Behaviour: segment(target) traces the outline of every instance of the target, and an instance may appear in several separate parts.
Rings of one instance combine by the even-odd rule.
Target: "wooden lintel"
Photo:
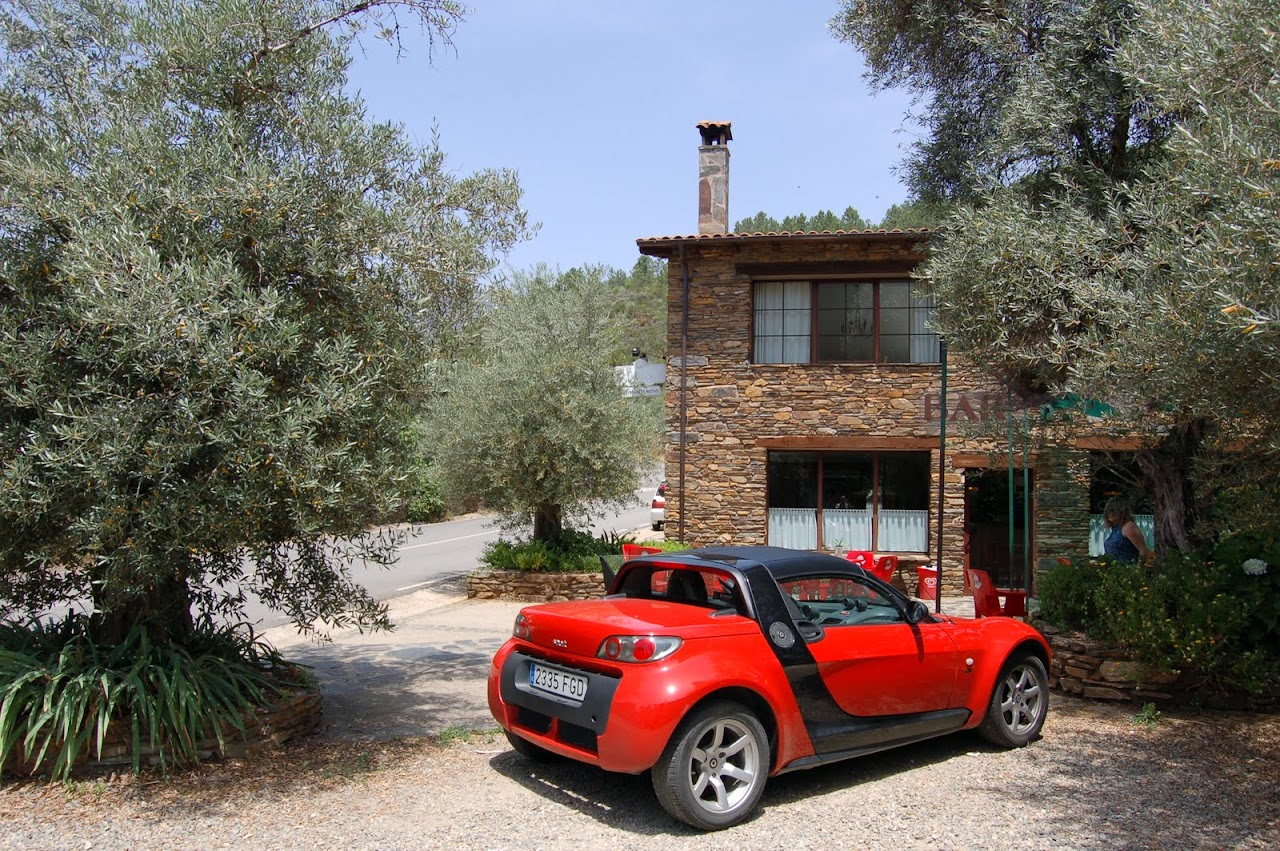
[[[994,453],[959,452],[961,453],[952,453],[950,457],[953,468],[983,469],[995,466],[997,455]]]
[[[756,440],[756,446],[772,449],[847,451],[901,450],[929,450],[938,448],[938,439],[934,437],[917,437],[850,435],[828,435],[824,436],[791,436],[761,437]]]
[[[907,275],[918,265],[917,259],[900,260],[795,262],[749,262],[736,264],[736,272],[754,278],[800,278],[850,276]]]
[[[1130,452],[1140,450],[1149,444],[1142,438],[1132,437],[1080,436],[1076,438],[1074,442],[1076,447],[1084,450]]]

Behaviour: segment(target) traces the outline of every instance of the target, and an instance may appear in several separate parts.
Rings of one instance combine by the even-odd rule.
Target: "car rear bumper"
[[[489,675],[488,696],[491,712],[503,728],[549,751],[611,771],[639,773],[649,769],[657,762],[675,724],[682,715],[679,707],[658,705],[649,700],[640,706],[632,696],[637,690],[621,678],[555,663],[555,667],[564,668],[588,678],[586,698],[577,701],[537,691],[530,686],[530,664],[543,661],[513,649],[495,656]]]

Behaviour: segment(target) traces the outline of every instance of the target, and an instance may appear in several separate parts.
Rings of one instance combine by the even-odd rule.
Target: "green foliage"
[[[828,210],[820,211],[811,217],[801,214],[788,216],[780,221],[762,211],[753,216],[737,221],[733,228],[736,233],[796,232],[819,231],[859,231],[867,229],[904,229],[935,228],[941,226],[946,219],[948,204],[917,201],[891,205],[879,223],[873,223],[863,218],[851,205],[839,216]]]
[[[499,539],[486,546],[481,561],[492,569],[527,572],[594,572],[599,570],[599,556],[619,553],[623,540],[611,535],[597,537],[588,533],[566,529],[553,539],[513,541]]]
[[[405,520],[410,523],[432,523],[443,519],[448,515],[447,507],[433,478],[431,463],[416,452],[409,463],[406,480],[403,487],[405,498]]]
[[[939,228],[947,219],[948,205],[937,203],[930,203],[917,200],[902,204],[895,204],[889,207],[883,219],[876,227],[885,230],[904,229]]]
[[[750,217],[738,221],[733,228],[735,233],[801,232],[814,231],[858,231],[866,229],[869,225],[853,206],[848,206],[842,215],[838,216],[830,210],[822,210],[810,217],[804,214],[789,215],[780,222],[762,211]]]
[[[655,547],[659,549],[663,552],[680,552],[690,549],[689,545],[679,541],[665,539],[657,541],[644,541],[643,545],[649,547]],[[633,543],[629,541],[623,541],[623,543]]]
[[[608,534],[597,536],[574,530],[565,530],[553,540],[527,540],[511,541],[500,539],[487,545],[481,560],[489,569],[528,572],[597,572],[600,568],[599,557],[603,555],[619,555],[623,544],[636,543],[627,537]],[[673,541],[646,541],[643,545],[657,547],[666,553],[688,549],[687,545]]]
[[[1079,629],[1100,640],[1115,641],[1132,649],[1140,658],[1168,671],[1183,671],[1202,678],[1208,686],[1240,688],[1257,694],[1276,685],[1280,670],[1280,545],[1250,536],[1230,536],[1208,552],[1167,554],[1155,568],[1137,564],[1079,560],[1053,568],[1041,581],[1041,612],[1052,622]]]
[[[1104,565],[1101,561],[1090,559],[1075,559],[1059,564],[1039,578],[1037,582],[1041,614],[1052,623],[1068,629],[1089,630],[1097,621],[1096,597]]]
[[[953,0],[925,6],[903,0],[846,0],[832,24],[837,34],[864,49],[874,84],[907,86],[918,98],[926,137],[911,153],[905,170],[916,198],[960,201],[919,273],[930,282],[939,305],[933,323],[959,359],[985,365],[1024,398],[1074,394],[1111,403],[1113,426],[1146,438],[1138,459],[1155,502],[1157,550],[1191,551],[1207,542],[1217,455],[1225,448],[1252,460],[1236,474],[1274,481],[1280,456],[1280,380],[1272,366],[1280,355],[1274,265],[1280,254],[1280,107],[1274,83],[1275,56],[1280,48],[1278,0],[1067,2],[1012,5]],[[1226,516],[1229,529],[1246,526]]]
[[[195,763],[202,743],[215,739],[221,748],[230,729],[243,732],[247,711],[281,688],[281,678],[272,674],[282,664],[275,652],[242,630],[204,628],[192,634],[184,646],[152,642],[142,624],[133,628],[117,646],[95,644],[87,619],[74,614],[57,623],[38,622],[24,627],[13,622],[0,622],[0,765],[12,757],[31,762],[33,769],[47,768],[56,779],[65,779],[80,756],[89,750],[100,757],[108,731],[125,730],[131,740],[134,772],[140,770],[144,737],[155,747],[162,766]]]
[[[395,126],[369,124],[363,103],[347,90],[348,51],[367,24],[394,32],[396,10],[447,42],[458,12],[447,0],[384,0],[355,4],[331,0],[145,0],[114,4],[95,0],[0,0],[0,611],[31,611],[85,596],[123,629],[143,612],[164,612],[165,632],[188,630],[190,596],[207,612],[237,613],[242,591],[253,592],[309,630],[316,624],[385,625],[385,610],[352,581],[345,566],[357,560],[386,563],[395,548],[363,535],[367,523],[397,508],[404,425],[419,407],[430,355],[476,313],[480,278],[525,229],[513,173],[453,174],[436,142],[418,146]]]
[[[615,365],[632,363],[634,349],[639,349],[651,363],[663,363],[666,355],[668,270],[666,261],[648,257],[640,257],[628,273],[613,268],[595,273],[604,278],[613,295],[606,310],[611,322],[619,328],[618,339],[608,358]],[[590,268],[579,273],[585,275],[593,274]]]
[[[1135,725],[1150,727],[1158,726],[1162,719],[1162,714],[1154,703],[1149,702],[1144,704],[1140,712],[1134,715],[1132,720]]]
[[[653,409],[624,399],[610,360],[622,330],[607,317],[613,293],[597,272],[557,275],[540,268],[534,274],[518,276],[511,289],[492,292],[494,309],[486,319],[483,350],[478,361],[459,363],[428,415],[427,430],[438,482],[448,502],[479,503],[506,514],[512,524],[534,522],[534,538],[550,539],[593,506],[622,506],[630,503],[642,472],[656,455],[660,421],[653,416]]]

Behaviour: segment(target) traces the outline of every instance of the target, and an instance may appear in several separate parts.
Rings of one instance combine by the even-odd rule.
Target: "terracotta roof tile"
[[[813,236],[855,236],[902,235],[931,236],[936,230],[928,228],[908,228],[906,229],[870,229],[851,231],[844,230],[761,232],[700,234],[644,237],[637,239],[637,244],[660,243],[670,243],[690,241],[704,242],[718,240],[742,240],[756,238],[798,237]]]

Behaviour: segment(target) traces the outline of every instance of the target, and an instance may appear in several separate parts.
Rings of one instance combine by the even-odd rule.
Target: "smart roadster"
[[[728,547],[653,554],[625,561],[602,599],[531,605],[518,613],[512,636],[493,658],[488,680],[488,705],[517,752],[537,761],[568,758],[622,773],[650,772],[657,799],[674,818],[706,831],[741,823],[758,807],[768,777],[972,728],[1001,747],[1022,747],[1037,737],[1047,715],[1049,647],[1037,631],[1012,617],[968,619],[938,614],[847,560],[824,554],[768,547]]]

